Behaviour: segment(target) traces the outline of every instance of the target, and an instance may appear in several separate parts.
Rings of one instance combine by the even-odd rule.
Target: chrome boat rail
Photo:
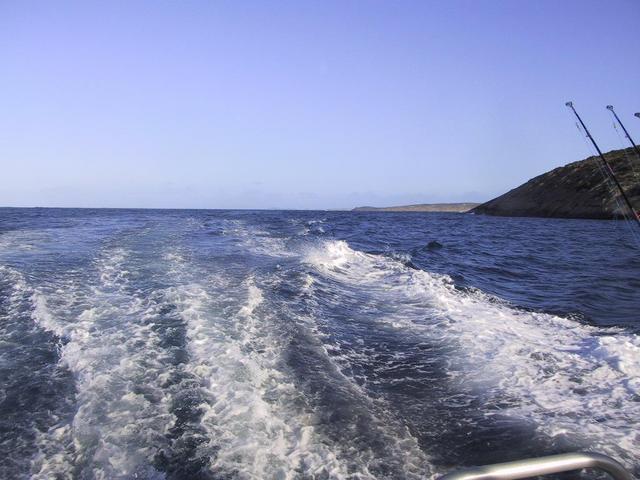
[[[631,474],[617,461],[607,456],[598,453],[578,452],[548,456],[464,469],[441,476],[438,480],[512,480],[529,478],[537,476],[583,469],[587,468],[605,471],[616,480],[633,480]]]

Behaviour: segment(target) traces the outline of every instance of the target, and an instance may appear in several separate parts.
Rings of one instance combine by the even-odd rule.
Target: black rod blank
[[[640,215],[633,207],[622,186],[615,175],[611,166],[604,156],[602,152],[574,107],[572,102],[566,102],[566,106],[570,108],[573,112],[582,126],[587,136],[594,146],[600,158],[604,165],[606,170],[616,185],[622,196],[628,208],[631,212],[638,225],[640,226]]]
[[[606,108],[611,111],[616,120],[624,132],[625,135],[627,139],[628,139],[639,158],[640,158],[640,150],[634,141],[617,115],[612,105],[608,105]]]

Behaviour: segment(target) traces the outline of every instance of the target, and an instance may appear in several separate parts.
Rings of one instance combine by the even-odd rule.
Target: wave
[[[454,347],[456,352],[447,359],[449,384],[460,391],[481,394],[487,404],[483,415],[508,415],[533,423],[539,434],[608,453],[631,465],[636,464],[640,449],[635,423],[640,414],[640,342],[638,336],[619,329],[591,327],[557,316],[521,310],[477,290],[463,291],[456,289],[450,277],[408,268],[400,261],[387,257],[367,254],[353,249],[344,241],[328,241],[306,252],[305,261],[323,276],[345,287],[358,289],[380,302],[399,305],[392,313],[372,319],[395,328],[410,331],[430,341]]]
[[[317,428],[324,438],[334,446],[340,460],[352,474],[361,479],[425,478],[432,474],[432,465],[409,428],[396,414],[392,405],[375,396],[371,396],[358,380],[351,375],[349,369],[353,365],[354,355],[342,355],[340,348],[333,343],[324,328],[322,315],[312,307],[316,292],[313,277],[305,273],[290,276],[285,273],[277,276],[285,284],[277,286],[287,292],[298,291],[296,300],[282,303],[278,300],[278,314],[285,322],[293,337],[287,350],[288,365],[295,374],[297,388],[303,392],[318,419]],[[376,362],[373,358],[367,358],[370,363]],[[360,344],[361,338],[357,338],[356,343]]]
[[[163,383],[167,370],[166,351],[162,348],[160,335],[154,328],[154,313],[149,301],[125,292],[127,251],[120,249],[108,250],[96,261],[98,284],[85,291],[78,285],[66,285],[66,289],[56,288],[53,295],[40,292],[34,294],[33,318],[37,324],[64,339],[59,360],[74,374],[77,411],[70,424],[59,424],[42,433],[38,441],[40,452],[32,461],[33,478],[48,478],[77,475],[95,478],[125,478],[136,475],[151,478],[161,475],[152,466],[155,451],[167,446],[166,433],[175,420],[168,407],[170,399]],[[63,306],[80,302],[79,309],[75,312]],[[50,307],[48,298],[55,298],[54,305]]]
[[[50,417],[28,427],[37,433],[28,456],[33,478],[77,477],[82,478],[329,478],[333,479],[422,478],[444,464],[433,450],[463,407],[490,421],[506,416],[535,427],[536,437],[551,439],[552,444],[601,450],[633,466],[640,451],[640,440],[632,428],[640,414],[640,342],[637,336],[621,329],[591,327],[566,318],[520,309],[476,289],[458,290],[450,277],[416,269],[409,256],[388,251],[376,256],[352,249],[347,242],[324,240],[333,229],[322,220],[295,219],[273,234],[284,222],[252,225],[243,220],[189,219],[179,224],[163,220],[104,239],[91,232],[81,258],[73,251],[53,269],[48,263],[24,275],[0,265],[0,303],[0,315],[35,331],[32,350],[47,349],[47,366],[39,385],[61,376],[60,405],[37,407]],[[33,248],[19,249],[19,235],[2,247],[28,272],[30,256],[55,250],[55,231],[47,241],[34,237]],[[427,394],[449,394],[433,413]],[[423,416],[440,423],[419,422]]]
[[[311,288],[312,280],[307,274],[300,285],[290,269],[277,266],[267,274],[259,275],[250,269],[216,268],[213,274],[205,267],[196,267],[185,252],[172,252],[167,256],[174,264],[172,282],[180,286],[172,290],[171,302],[176,305],[187,326],[189,361],[184,367],[204,386],[205,398],[199,408],[203,413],[199,421],[205,428],[209,441],[200,448],[206,451],[210,469],[226,477],[253,478],[361,478],[423,478],[430,470],[430,464],[409,430],[384,407],[378,405],[350,379],[340,374],[318,337],[313,320],[295,309],[290,295]],[[249,230],[243,230],[242,240],[250,236],[255,244],[242,243],[240,248],[281,258],[282,251]],[[285,251],[287,258],[301,258],[298,251],[291,249]]]
[[[184,284],[170,290],[169,297],[176,306],[187,327],[189,361],[184,367],[202,386],[204,397],[199,407],[202,413],[200,424],[204,427],[208,441],[201,447],[208,461],[208,469],[224,477],[245,478],[298,478],[301,472],[312,472],[312,478],[348,478],[347,474],[334,452],[316,434],[311,413],[303,408],[304,400],[281,367],[282,339],[276,336],[267,313],[260,311],[263,300],[263,291],[257,286],[252,275],[234,282],[230,276],[210,276],[206,282]],[[191,266],[184,265],[183,276],[192,278]],[[182,256],[172,255],[173,260],[180,260]]]
[[[287,238],[276,237],[272,236],[268,231],[249,225],[245,222],[238,220],[227,220],[222,223],[222,231],[224,235],[232,239],[242,249],[257,255],[263,255],[271,257],[280,257],[284,258],[288,257],[297,256],[287,245]]]
[[[72,380],[66,370],[58,364],[60,343],[58,338],[33,323],[32,319],[45,308],[34,289],[30,286],[25,275],[11,267],[0,265],[0,362],[3,381],[1,398],[2,410],[0,429],[14,434],[5,436],[0,444],[3,452],[0,462],[0,476],[7,478],[28,474],[30,456],[37,454],[40,431],[55,430],[70,418],[74,394]]]
[[[422,478],[430,467],[420,449],[405,427],[392,419],[349,379],[338,374],[327,352],[319,341],[311,319],[291,310],[292,304],[277,293],[282,290],[292,292],[311,287],[312,279],[307,275],[303,284],[286,285],[288,271],[282,268],[260,276],[249,269],[224,268],[196,265],[186,251],[172,251],[164,257],[170,264],[172,287],[165,292],[167,300],[175,306],[186,326],[188,361],[183,366],[204,392],[197,402],[200,415],[195,423],[204,428],[204,438],[195,455],[206,461],[207,470],[225,478],[328,478],[335,479],[415,478]]]

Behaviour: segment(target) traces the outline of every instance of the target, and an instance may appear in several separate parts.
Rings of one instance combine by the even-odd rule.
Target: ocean
[[[624,222],[525,218],[500,218],[462,214],[295,211],[0,209],[0,477],[50,479],[427,479],[459,467],[586,449],[611,455],[639,475],[640,459],[640,247]]]

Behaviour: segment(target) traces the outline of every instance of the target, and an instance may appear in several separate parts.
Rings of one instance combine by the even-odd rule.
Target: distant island
[[[588,158],[559,167],[532,179],[512,190],[494,199],[473,208],[472,213],[502,216],[522,216],[601,219],[609,219],[621,217],[621,211],[617,199],[619,194],[611,181],[606,178],[602,170],[600,158],[593,156]],[[635,208],[640,208],[640,162],[632,148],[610,151],[605,155]]]
[[[478,203],[440,203],[436,204],[418,204],[401,206],[381,207],[363,206],[352,209],[352,211],[365,211],[369,212],[374,211],[399,212],[453,212],[462,213],[467,212],[481,204]]]

